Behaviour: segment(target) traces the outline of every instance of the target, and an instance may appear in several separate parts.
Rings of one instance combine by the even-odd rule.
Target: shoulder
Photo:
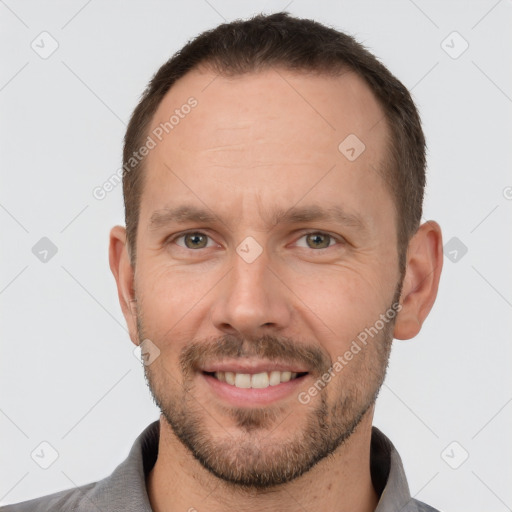
[[[156,461],[158,453],[159,435],[159,420],[149,425],[138,437],[133,444],[128,456],[109,476],[97,481],[30,500],[1,507],[0,512],[105,512],[110,511],[129,512],[133,511],[142,512],[152,512],[146,488],[145,477]]]
[[[432,507],[431,506],[424,503],[415,499],[411,498],[411,499],[407,505],[402,509],[402,512],[440,512],[439,510]]]
[[[0,507],[0,512],[47,512],[51,511],[68,512],[72,512],[81,510],[81,504],[89,499],[88,496],[89,492],[93,490],[97,483],[93,482],[82,486],[61,491],[26,501]],[[94,505],[90,501],[89,505]]]

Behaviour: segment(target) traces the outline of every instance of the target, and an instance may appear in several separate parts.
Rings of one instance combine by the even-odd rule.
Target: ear
[[[139,344],[137,329],[136,312],[136,303],[134,287],[134,270],[131,265],[130,260],[126,236],[126,229],[121,226],[115,226],[110,230],[109,253],[109,265],[117,284],[118,296],[122,311],[128,326],[130,337],[135,346]]]
[[[443,261],[443,252],[441,228],[435,221],[428,221],[421,225],[416,233],[409,242],[407,253],[406,270],[400,300],[402,308],[398,314],[394,329],[394,338],[399,339],[410,339],[418,334],[424,321],[429,313],[436,299]]]

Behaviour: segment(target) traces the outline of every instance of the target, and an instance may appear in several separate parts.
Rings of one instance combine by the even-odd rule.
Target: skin
[[[407,267],[400,293],[395,205],[378,171],[385,157],[387,128],[381,109],[367,85],[351,72],[339,77],[316,76],[276,69],[230,78],[218,76],[208,69],[195,69],[179,80],[165,96],[151,124],[155,128],[193,95],[199,103],[145,159],[146,173],[137,238],[136,267],[131,268],[125,228],[116,225],[110,233],[110,265],[117,283],[119,299],[134,344],[148,338],[161,351],[144,373],[162,413],[158,461],[146,480],[152,508],[158,512],[195,509],[214,512],[231,508],[246,511],[312,509],[360,512],[374,510],[379,500],[371,484],[369,455],[374,399],[384,377],[392,338],[407,339],[417,335],[435,300],[442,266],[442,242],[440,226],[431,220],[419,227],[407,250]],[[250,403],[233,408],[214,392],[194,364],[206,361],[237,361],[227,350],[229,345],[242,348],[242,361],[270,361],[279,340],[285,344],[282,360],[305,365],[310,371],[300,385],[299,391],[309,390],[324,366],[346,352],[354,338],[389,309],[395,299],[402,305],[398,317],[344,367],[331,382],[307,404],[299,403],[296,393],[261,408]],[[361,225],[338,220],[296,220],[273,223],[271,211],[313,206],[323,210],[335,206],[360,219]],[[184,205],[207,209],[215,219],[174,222],[158,227],[149,226],[153,213]],[[287,463],[303,472],[278,485],[240,485],[228,479],[264,473],[266,468],[282,469]],[[367,149],[352,163],[337,148],[348,134],[356,134]],[[248,236],[255,239],[263,252],[250,264],[235,250]],[[209,237],[207,247],[188,248],[182,232],[199,232]],[[196,429],[186,444],[169,423],[190,429],[192,419]],[[309,246],[308,232],[322,232],[326,247]],[[329,446],[331,454],[311,464],[311,452]],[[194,445],[199,451],[215,453],[211,460],[202,462],[192,455]],[[323,434],[325,439],[307,444],[311,431]],[[319,356],[314,366],[304,354]],[[319,419],[322,415],[326,429],[322,432]],[[194,345],[199,352],[187,352]]]

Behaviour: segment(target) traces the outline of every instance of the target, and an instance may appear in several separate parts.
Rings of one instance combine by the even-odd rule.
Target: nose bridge
[[[250,255],[252,247],[245,254],[241,251],[247,250],[247,245],[245,242],[245,247],[241,244],[237,249],[237,253],[233,260],[233,270],[231,278],[232,296],[248,304],[253,301],[255,305],[262,306],[266,301],[267,295],[270,290],[268,288],[268,260],[267,255],[261,254],[254,259],[245,257]]]
[[[289,311],[286,297],[281,285],[270,269],[271,259],[261,246],[256,246],[255,240],[246,239],[237,248],[232,257],[232,268],[227,277],[223,289],[219,291],[213,310],[212,320],[220,330],[257,335],[259,330],[264,327],[283,328],[289,320]]]

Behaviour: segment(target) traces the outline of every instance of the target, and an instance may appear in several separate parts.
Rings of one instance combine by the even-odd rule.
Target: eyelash
[[[346,242],[343,238],[331,234],[326,232],[316,230],[312,230],[303,233],[295,242],[296,243],[303,238],[314,234],[324,235],[329,237],[337,243],[328,246],[328,247],[320,249],[315,249],[307,247],[301,247],[305,249],[310,249],[316,251],[324,250],[334,246],[334,245],[345,244]],[[213,242],[213,237],[202,231],[196,231],[192,230],[194,231],[189,231],[178,234],[166,240],[166,244],[172,243],[176,243],[176,241],[188,235],[195,234],[199,234],[207,237]],[[191,249],[184,246],[179,245],[179,247],[193,251],[198,251],[198,249]],[[205,247],[205,249],[210,247]]]

